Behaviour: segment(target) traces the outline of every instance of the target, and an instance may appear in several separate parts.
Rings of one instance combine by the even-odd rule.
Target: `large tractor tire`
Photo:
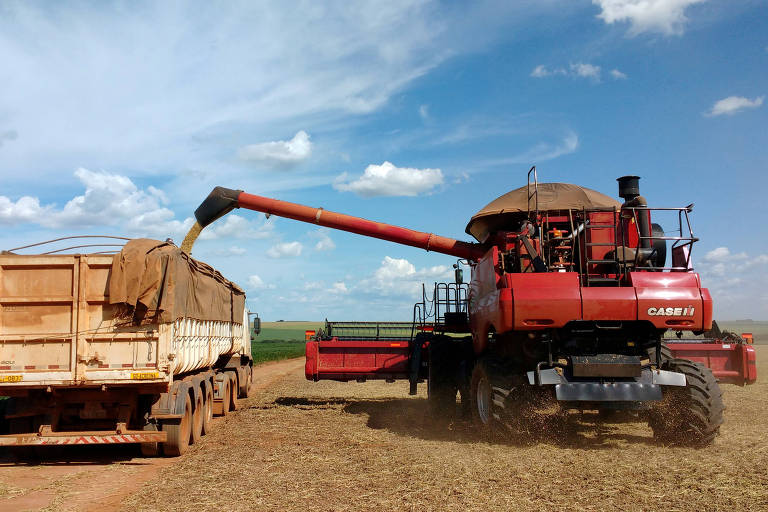
[[[429,362],[427,383],[428,393],[428,401],[430,412],[435,419],[446,419],[452,416],[456,407],[456,398],[458,387],[456,380],[457,366],[456,351],[450,338],[443,336],[434,336],[429,345]]]
[[[685,387],[668,387],[664,389],[664,399],[650,411],[649,424],[654,433],[654,437],[660,442],[667,445],[701,447],[711,444],[717,435],[723,420],[724,405],[720,388],[710,369],[701,364],[684,359],[671,358],[662,364],[662,369],[684,373],[687,383]]]
[[[163,451],[165,456],[179,456],[185,453],[189,446],[192,435],[193,412],[192,405],[192,401],[187,393],[185,401],[185,409],[183,417],[178,421],[163,423],[162,427],[163,431],[167,432],[167,440],[163,445]]]
[[[662,342],[661,349],[661,360],[662,366],[665,362],[674,358],[673,354],[671,350],[666,343]],[[655,347],[648,348],[648,356],[649,360],[652,365],[657,365],[656,356],[656,351]]]

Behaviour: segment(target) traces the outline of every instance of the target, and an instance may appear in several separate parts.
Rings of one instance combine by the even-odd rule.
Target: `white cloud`
[[[548,76],[552,73],[543,65],[537,65],[533,70],[530,75],[530,76],[539,78]]]
[[[424,104],[419,106],[418,112],[420,117],[423,121],[425,121],[429,119],[429,105]]]
[[[280,243],[273,246],[267,250],[266,255],[271,258],[275,259],[290,258],[298,257],[302,253],[303,245],[297,241]]]
[[[9,198],[5,196],[0,196],[0,224],[10,225],[24,223],[36,223],[41,221],[47,213],[51,210],[52,206],[41,207],[38,198],[27,196],[23,196],[14,202]]]
[[[290,140],[286,141],[280,141],[266,142],[248,145],[241,148],[238,152],[239,158],[245,161],[251,162],[276,168],[281,168],[285,169],[293,167],[306,160],[310,157],[312,150],[312,144],[309,136],[305,131],[301,130]]]
[[[726,246],[716,248],[704,254],[699,264],[695,264],[695,270],[702,275],[702,286],[709,288],[713,299],[716,319],[741,319],[745,318],[764,319],[768,313],[768,263],[768,254],[752,255],[743,251],[734,253]]]
[[[578,77],[589,78],[598,81],[600,80],[601,71],[601,67],[587,63],[578,62],[580,63],[571,63],[570,66],[571,73]]]
[[[213,240],[230,238],[251,239],[264,239],[273,236],[273,224],[268,221],[258,225],[237,214],[229,214],[206,227],[201,233],[199,238],[202,240]]]
[[[136,186],[130,178],[116,174],[79,168],[74,174],[85,188],[84,193],[71,199],[59,210],[53,205],[40,206],[38,198],[26,196],[14,202],[5,196],[0,196],[0,222],[7,224],[33,223],[47,228],[108,226],[119,226],[132,234],[162,237],[177,236],[185,233],[193,223],[191,217],[179,222],[171,210],[163,206],[168,200],[163,191],[151,186],[144,190]]]
[[[338,294],[345,294],[349,292],[344,282],[335,282],[332,286],[328,291],[328,292]]]
[[[445,265],[441,265],[418,269],[406,259],[401,259],[385,256],[379,268],[375,270],[371,278],[363,280],[361,284],[365,287],[370,288],[385,295],[399,295],[414,297],[420,293],[422,283],[432,281],[441,281],[452,277],[451,269]]]
[[[335,244],[328,234],[329,230],[325,228],[320,228],[310,233],[310,237],[314,238],[318,240],[314,246],[315,251],[329,251],[335,249],[336,245]]]
[[[722,115],[732,115],[747,109],[752,109],[760,107],[763,103],[765,97],[763,96],[757,97],[751,100],[745,97],[731,96],[718,101],[714,104],[709,112],[704,115],[710,116],[710,117]]]
[[[597,16],[609,25],[618,22],[630,22],[629,36],[635,36],[644,32],[657,32],[666,35],[682,35],[686,21],[685,10],[690,6],[707,0],[593,0],[593,4],[598,5],[601,9],[601,13]]]
[[[569,64],[568,70],[562,67],[550,68],[543,64],[535,67],[530,74],[531,77],[540,78],[544,78],[554,76],[567,76],[577,78],[587,78],[599,83],[601,76],[601,67],[590,63],[578,62]],[[610,72],[617,79],[616,73],[625,77],[627,76],[617,70]]]
[[[277,287],[273,284],[268,284],[264,282],[262,278],[258,275],[253,275],[249,276],[247,283],[247,289],[252,291],[259,290],[271,290]]]
[[[613,69],[609,72],[614,79],[619,80],[627,79],[627,75],[619,70],[617,69]]]
[[[429,168],[424,169],[395,167],[392,163],[386,161],[379,165],[371,164],[365,170],[362,176],[350,181],[346,172],[338,177],[334,185],[337,190],[353,192],[363,197],[386,196],[413,196],[431,192],[434,188],[443,183],[443,175],[441,170]]]

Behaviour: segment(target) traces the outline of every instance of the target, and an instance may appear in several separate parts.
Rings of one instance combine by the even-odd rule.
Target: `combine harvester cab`
[[[234,399],[247,393],[252,364],[244,292],[207,265],[190,258],[171,243],[142,239],[129,241],[118,254],[21,255],[7,252],[0,255],[0,396],[8,396],[2,418],[7,433],[0,436],[0,446],[141,443],[145,454],[156,454],[162,448],[166,455],[178,455],[210,428],[213,413],[225,414],[233,407]]]
[[[518,429],[531,404],[554,399],[562,409],[636,410],[645,415],[657,438],[667,444],[706,445],[714,439],[723,420],[722,392],[710,369],[699,363],[674,357],[662,338],[666,331],[705,332],[712,324],[712,299],[692,265],[691,253],[695,242],[689,219],[692,206],[653,209],[639,193],[639,177],[629,175],[618,179],[621,202],[590,189],[570,184],[538,183],[535,166],[529,171],[527,185],[497,198],[471,218],[465,231],[477,240],[476,244],[324,210],[217,187],[194,213],[201,228],[235,208],[245,208],[450,255],[471,268],[472,278],[462,305],[431,321],[431,325],[414,316],[414,333],[408,340],[323,337],[307,344],[307,378],[317,380],[409,379],[412,393],[420,380],[427,380],[430,401],[438,411],[455,407],[457,393],[467,403],[479,430]],[[450,295],[435,294],[434,301],[450,301]],[[458,271],[456,286],[464,284]]]

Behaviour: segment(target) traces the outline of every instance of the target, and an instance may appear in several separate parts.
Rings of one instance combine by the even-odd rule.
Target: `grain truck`
[[[236,398],[248,396],[252,372],[251,346],[244,292],[215,269],[192,258],[171,243],[147,239],[129,240],[118,254],[0,254],[0,396],[6,396],[3,418],[6,433],[0,436],[0,446],[26,446],[139,443],[144,455],[179,455],[210,430],[213,414],[225,415],[236,407]]]

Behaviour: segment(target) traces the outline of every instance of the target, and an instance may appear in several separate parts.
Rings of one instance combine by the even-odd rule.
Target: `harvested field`
[[[592,415],[576,419],[568,434],[555,436],[539,435],[529,443],[478,441],[468,424],[436,424],[428,419],[424,394],[408,398],[405,384],[308,382],[296,372],[243,403],[244,409],[221,424],[188,454],[159,473],[121,503],[125,510],[436,510],[509,510],[516,506],[526,510],[768,510],[768,347],[758,347],[758,372],[762,380],[750,387],[725,386],[726,422],[714,446],[704,449],[668,448],[655,444],[645,424],[629,422],[599,426]]]

